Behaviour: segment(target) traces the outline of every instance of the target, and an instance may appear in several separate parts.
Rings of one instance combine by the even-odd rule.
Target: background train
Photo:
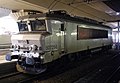
[[[72,16],[68,15],[65,11],[60,10],[58,11],[53,11],[46,13],[37,14],[33,13],[34,14],[30,13],[28,14],[30,15],[19,17],[18,22],[19,34],[15,35],[12,36],[11,41],[12,39],[11,54],[6,54],[6,60],[11,61],[12,59],[16,59],[18,60],[16,66],[18,71],[26,73],[37,74],[38,74],[45,71],[46,69],[46,65],[51,62],[65,56],[72,60],[73,60],[75,56],[81,56],[81,54],[86,55],[84,54],[89,53],[105,49],[109,49],[112,48],[112,30],[110,27],[103,25],[100,24],[92,20],[84,19],[80,17]]]

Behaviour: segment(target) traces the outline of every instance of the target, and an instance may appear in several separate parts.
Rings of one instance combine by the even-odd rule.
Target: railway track
[[[0,75],[0,80],[5,79],[16,75],[23,74],[19,72],[15,72],[13,73],[8,74],[1,76]]]
[[[60,69],[60,71],[59,70],[52,70],[51,72],[46,72],[47,73],[42,74],[29,79],[24,80],[17,83],[25,83],[28,82],[28,83],[34,83],[35,82],[36,83],[44,82],[47,83],[47,82],[49,83],[50,82],[52,81],[52,83],[71,83],[72,82],[73,83],[75,81],[75,79],[74,80],[73,79],[72,80],[70,78],[68,79],[68,78],[67,79],[65,75],[62,75],[62,74],[66,73],[67,71],[72,71],[65,67],[65,66],[61,66],[61,68],[59,68]],[[98,71],[102,71],[100,70],[101,65],[103,65],[103,63],[101,65],[99,65],[99,67],[94,64],[94,66],[96,66],[96,67],[93,67],[93,66],[89,67],[90,69],[88,70],[88,69],[85,69],[84,72],[81,71],[82,73],[80,73],[82,75],[78,77],[84,77],[84,76],[89,73],[89,77],[91,74],[98,72]],[[71,81],[68,81],[66,82],[66,81],[62,81],[60,80],[61,77],[60,77],[59,80],[57,79],[55,80],[55,78],[61,76],[61,75],[64,76],[64,78],[66,78],[66,79],[64,79],[64,80],[71,80]],[[117,55],[114,56],[111,58],[111,61],[113,58],[117,57]],[[74,70],[75,69],[69,66],[69,68],[73,69]],[[81,83],[81,82],[78,82],[78,83]],[[101,63],[100,61],[99,63]],[[55,80],[55,82],[53,80]],[[110,61],[110,60],[107,60]],[[63,80],[63,78],[62,79]],[[103,60],[104,61],[104,60]],[[92,64],[92,63],[91,64]],[[78,65],[77,65],[78,66]],[[75,66],[74,66],[75,67]],[[79,72],[79,71],[78,71]],[[77,77],[76,77],[77,78]],[[61,82],[60,82],[61,81]]]
[[[118,54],[114,56],[110,59],[111,60],[106,61],[102,64],[96,68],[91,72],[87,74],[75,82],[73,83],[111,83],[107,81],[111,81],[110,80],[114,73],[120,69],[119,65],[120,66],[120,64],[118,65],[115,65],[118,60],[115,60],[119,57],[120,60],[120,57],[118,56],[120,54]],[[113,83],[115,82],[110,82]],[[110,78],[109,76],[110,74]]]
[[[120,75],[120,66],[115,70],[114,70],[112,74],[111,73],[111,77],[110,75],[109,78],[104,82],[107,83],[120,83],[120,77],[119,79]]]
[[[0,83],[20,83],[18,82],[22,83],[20,82],[27,79],[34,77],[33,76],[25,74],[18,72],[14,72],[16,73],[12,73],[7,75],[0,76]]]
[[[21,73],[8,75],[7,77],[5,76],[1,77],[0,82],[1,83],[41,83],[39,82],[48,83],[72,83],[76,81],[76,80],[85,76],[86,76],[87,79],[86,73],[87,74],[89,73],[88,77],[92,76],[91,75],[91,74],[95,73],[99,71],[99,72],[103,70],[105,70],[100,68],[101,67],[100,65],[96,65],[96,64],[100,64],[100,62],[102,66],[104,64],[102,63],[106,60],[105,57],[101,57],[101,60],[100,57],[97,57],[98,61],[97,59],[96,61],[94,57],[92,62],[91,60],[90,62],[90,59],[86,60],[81,61],[83,62],[80,62],[76,63],[78,62],[69,63],[62,65],[62,64],[61,62],[59,66],[57,66],[53,65],[52,68],[49,69],[45,72],[41,74],[37,75],[31,75],[23,74]],[[113,55],[112,55],[110,56],[106,56],[106,58],[110,57],[114,58],[118,56],[116,55],[117,56]],[[95,75],[93,76],[92,77],[96,76]],[[79,76],[76,75],[78,74]]]
[[[15,72],[17,71],[15,67],[16,63],[17,62],[11,62],[7,63],[4,63],[0,64],[0,76],[4,75]]]

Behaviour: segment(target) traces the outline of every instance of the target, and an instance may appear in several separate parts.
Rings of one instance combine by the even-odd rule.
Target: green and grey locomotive
[[[80,57],[81,57],[81,54],[85,55],[87,52],[90,53],[101,50],[106,49],[106,50],[112,48],[112,29],[109,27],[98,23],[91,20],[87,20],[80,17],[72,16],[68,15],[65,11],[51,11],[47,13],[35,14],[30,14],[25,16],[19,17],[17,23],[18,23],[19,33],[15,35],[12,35],[11,39],[12,43],[11,50],[11,54],[7,54],[6,56],[6,60],[10,61],[13,59],[17,59],[17,63],[16,66],[18,71],[26,73],[38,74],[45,71],[46,69],[47,64],[65,56],[66,56],[71,59],[71,60],[75,58],[76,55]]]

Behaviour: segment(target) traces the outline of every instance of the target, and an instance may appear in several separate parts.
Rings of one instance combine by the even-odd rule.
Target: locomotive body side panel
[[[109,29],[102,27],[91,25],[90,25],[83,23],[77,23],[63,20],[64,24],[64,32],[63,32],[59,29],[61,29],[61,25],[60,21],[59,23],[54,23],[58,21],[59,20],[51,20],[51,22],[52,34],[46,37],[46,44],[50,44],[47,46],[50,46],[49,49],[48,55],[46,52],[46,62],[44,63],[49,62],[50,62],[61,57],[62,55],[61,53],[63,49],[64,53],[62,54],[64,55],[72,53],[78,52],[90,49],[102,47],[100,48],[104,47],[102,46],[112,45],[111,30],[112,29]],[[102,38],[86,39],[82,39],[78,40],[77,37],[78,34],[77,29],[80,28],[92,29],[99,30],[104,30],[108,32],[108,38]],[[55,54],[51,55],[51,52]]]
[[[44,63],[50,62],[57,59],[61,57],[61,51],[64,50],[64,34],[61,30],[61,26],[62,22],[57,20],[51,20],[50,27],[51,25],[52,30],[52,34],[48,36],[45,37],[45,50],[46,48],[45,52],[46,50],[45,56],[45,60],[44,58],[45,62]]]
[[[110,45],[112,45],[112,33],[111,32],[112,30],[107,28],[91,25],[89,25],[84,23],[80,24],[82,23],[76,23],[72,22],[74,23],[68,22],[67,21],[66,30],[66,43],[65,41],[67,48],[67,53],[72,53],[80,51],[82,51],[86,50],[100,47]],[[104,30],[108,32],[108,38],[101,38],[87,39],[82,39],[78,40],[77,38],[78,32],[77,33],[77,28],[82,28],[91,29],[100,30]]]

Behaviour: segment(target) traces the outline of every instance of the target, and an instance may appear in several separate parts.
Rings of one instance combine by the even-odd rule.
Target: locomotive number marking
[[[29,41],[27,40],[18,40],[18,43],[29,44]]]
[[[48,45],[47,47],[46,45],[46,50],[53,49],[57,49],[57,45]]]

